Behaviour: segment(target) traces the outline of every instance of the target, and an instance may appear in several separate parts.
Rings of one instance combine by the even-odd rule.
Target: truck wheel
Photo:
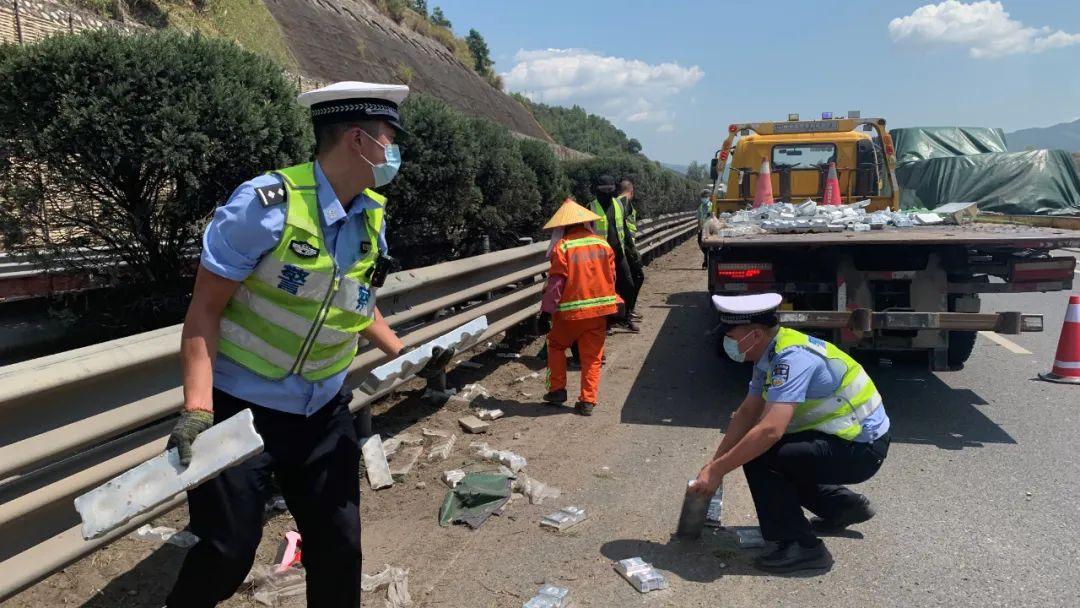
[[[955,370],[959,370],[963,368],[965,363],[972,354],[976,339],[977,332],[969,331],[950,331],[948,339],[947,361],[950,369]]]

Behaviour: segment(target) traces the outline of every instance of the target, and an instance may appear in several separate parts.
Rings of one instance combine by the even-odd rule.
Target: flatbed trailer
[[[1076,265],[1075,257],[1053,253],[1064,248],[1080,248],[1080,231],[1006,223],[914,227],[852,232],[730,234],[723,221],[712,217],[703,229],[702,242],[708,253],[708,289],[711,294],[731,295],[775,291],[786,298],[781,320],[785,325],[806,329],[849,349],[880,351],[927,351],[932,369],[959,369],[971,354],[978,330],[1009,334],[1043,330],[1042,315],[1017,312],[981,313],[980,293],[1058,292],[1072,289]]]

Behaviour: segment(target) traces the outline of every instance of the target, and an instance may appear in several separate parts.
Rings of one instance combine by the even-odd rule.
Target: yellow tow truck
[[[821,201],[830,163],[835,163],[842,197],[846,203],[871,199],[869,210],[898,209],[899,197],[895,173],[896,159],[892,140],[886,129],[884,118],[860,118],[855,111],[844,118],[834,118],[831,113],[823,113],[820,120],[802,121],[797,114],[789,115],[789,121],[731,124],[728,128],[728,136],[711,162],[711,175],[714,182],[713,207],[716,213],[741,209],[753,202],[762,161],[769,160],[773,192],[777,199],[798,204],[808,199]]]
[[[774,292],[784,295],[781,323],[824,336],[846,349],[872,351],[926,351],[933,370],[960,369],[973,350],[977,331],[1008,333],[1043,331],[1043,315],[1017,312],[981,312],[981,294],[1062,291],[1072,290],[1076,262],[1071,256],[1054,256],[1055,250],[1080,246],[1080,231],[1018,225],[968,224],[837,232],[785,233],[741,231],[739,225],[727,223],[727,214],[752,205],[763,158],[770,161],[774,199],[798,205],[808,199],[821,202],[830,163],[835,163],[844,204],[870,200],[869,210],[899,209],[895,152],[884,118],[834,117],[826,113],[821,120],[801,121],[793,114],[788,121],[731,124],[726,140],[712,161],[714,217],[705,223],[701,237],[707,256],[708,293],[722,295]]]

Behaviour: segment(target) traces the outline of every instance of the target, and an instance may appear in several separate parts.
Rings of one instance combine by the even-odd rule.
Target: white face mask
[[[741,343],[749,337],[755,335],[756,332],[752,332],[747,334],[741,339],[737,341],[731,337],[725,336],[723,342],[723,347],[726,353],[732,360],[740,363],[746,361],[746,353],[740,350]]]

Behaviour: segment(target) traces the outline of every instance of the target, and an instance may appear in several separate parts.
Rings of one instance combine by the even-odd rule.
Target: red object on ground
[[[1080,384],[1080,295],[1072,295],[1070,297],[1052,369],[1049,373],[1040,374],[1041,379],[1053,382],[1075,384]]]

